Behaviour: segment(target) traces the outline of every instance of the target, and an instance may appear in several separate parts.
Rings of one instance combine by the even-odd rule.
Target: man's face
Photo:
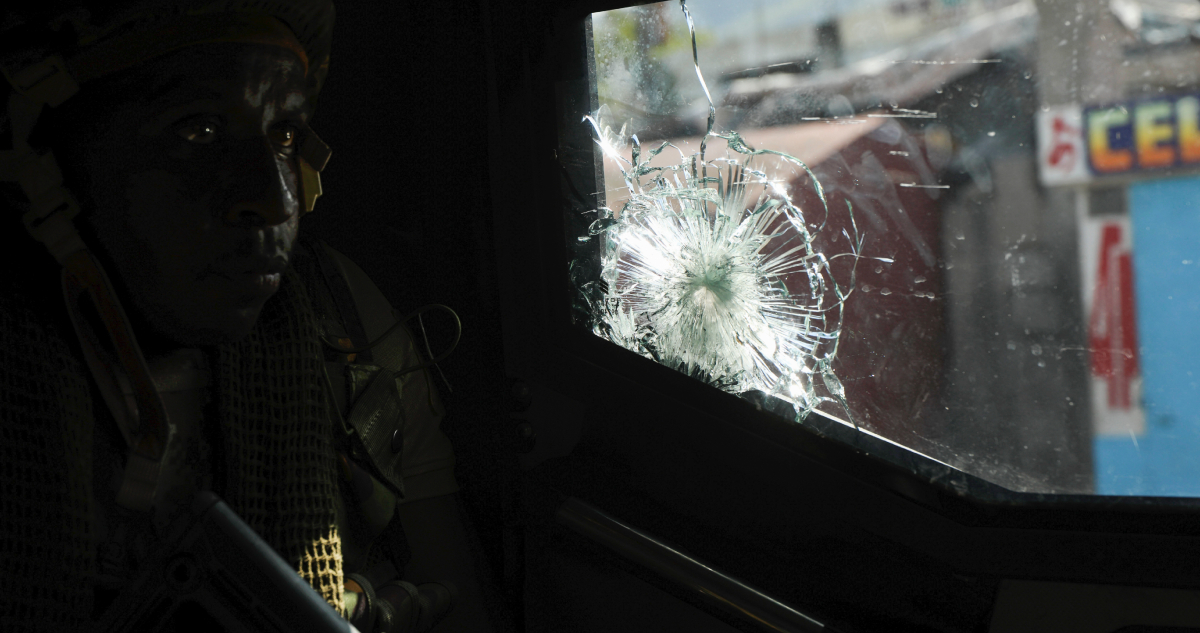
[[[82,180],[83,220],[126,303],[152,335],[173,344],[204,345],[237,340],[249,333],[267,299],[277,290],[295,238],[300,207],[298,163],[295,154],[307,117],[304,69],[298,57],[286,49],[264,45],[212,44],[195,46],[152,61],[100,85],[64,118],[69,121],[59,154],[72,187]]]

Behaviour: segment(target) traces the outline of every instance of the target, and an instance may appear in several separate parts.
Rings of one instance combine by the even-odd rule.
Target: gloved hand
[[[350,614],[350,622],[363,633],[426,633],[442,620],[453,608],[458,598],[457,589],[450,582],[434,582],[417,585],[401,580],[392,580],[375,589],[367,579],[357,574],[348,574],[345,585],[347,592],[357,594],[351,600],[355,602]]]

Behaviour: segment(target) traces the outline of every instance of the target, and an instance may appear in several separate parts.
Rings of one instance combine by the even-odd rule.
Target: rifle
[[[194,498],[190,515],[178,521],[145,561],[136,579],[112,604],[98,622],[95,630],[112,633],[200,630],[234,633],[287,633],[299,631],[318,633],[358,633],[357,629],[342,617],[281,557],[217,496],[205,490]]]

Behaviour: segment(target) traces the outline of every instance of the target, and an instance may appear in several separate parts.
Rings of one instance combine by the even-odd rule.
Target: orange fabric
[[[87,321],[79,312],[79,302],[84,291],[90,295],[117,355],[115,360],[130,381],[134,390],[138,413],[137,428],[129,429],[139,440],[134,450],[155,461],[160,460],[168,435],[166,415],[125,312],[117,300],[112,285],[102,268],[89,251],[81,250],[68,257],[64,264],[64,287],[68,290],[67,306],[77,329],[87,327]],[[98,334],[87,335],[80,330],[81,344],[97,346],[93,353],[101,355]]]

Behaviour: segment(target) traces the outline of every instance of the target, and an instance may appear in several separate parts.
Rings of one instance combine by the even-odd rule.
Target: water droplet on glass
[[[972,99],[969,101],[969,105],[973,108],[974,108],[978,107],[979,103],[977,99]]]
[[[891,290],[887,288],[883,288],[879,290],[880,294],[886,296],[891,294]]]
[[[874,272],[878,274],[883,272],[882,271],[883,269],[881,265],[876,265],[875,269],[874,267]]]
[[[1031,354],[1034,356],[1039,356],[1042,354],[1042,350],[1041,346],[1037,344],[1033,344],[1031,347]]]
[[[1043,368],[1047,365],[1046,364],[1044,360],[1039,360],[1038,363],[1038,367]]]
[[[1023,74],[1024,78],[1029,80],[1032,76],[1032,71],[1028,70],[1026,70]]]
[[[941,87],[939,87],[935,89],[935,92],[938,94],[942,94],[943,92],[943,88]]]
[[[1008,341],[1007,344],[1007,349],[1010,350],[1016,350],[1016,343],[1013,341]]]
[[[868,293],[872,290],[872,286],[868,284],[863,284],[860,288],[864,293]]]
[[[987,134],[987,136],[991,137],[995,137],[996,134],[995,131],[989,131]]]
[[[922,276],[918,276],[914,278],[914,283],[922,283],[926,281],[926,277]]]

